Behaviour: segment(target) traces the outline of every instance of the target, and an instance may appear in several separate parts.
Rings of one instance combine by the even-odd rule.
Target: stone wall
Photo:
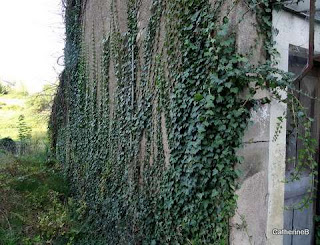
[[[133,104],[140,104],[147,99],[151,99],[149,126],[136,134],[140,136],[136,138],[123,128],[121,132],[128,135],[122,135],[130,144],[122,149],[122,143],[116,139],[111,142],[118,142],[108,154],[120,154],[122,150],[129,149],[136,139],[137,146],[135,152],[124,171],[127,176],[128,187],[135,191],[141,192],[146,180],[143,173],[159,159],[163,167],[163,171],[170,166],[170,154],[168,120],[168,108],[159,108],[160,98],[156,88],[155,67],[157,56],[161,54],[160,63],[164,63],[164,76],[169,82],[170,89],[174,86],[170,81],[171,72],[167,65],[167,51],[165,43],[167,21],[165,15],[161,15],[159,27],[156,31],[152,54],[147,75],[144,70],[146,66],[145,48],[149,23],[153,6],[152,0],[142,0],[134,6],[137,8],[137,30],[135,43],[136,53],[133,76],[134,86],[128,81],[129,92]],[[270,139],[272,135],[270,123],[270,105],[264,105],[252,114],[252,123],[249,127],[244,138],[244,148],[239,150],[239,154],[244,157],[244,163],[236,167],[243,173],[239,180],[241,187],[237,191],[238,197],[238,207],[235,215],[230,221],[231,230],[230,239],[230,244],[267,244],[268,213],[270,213],[269,183]],[[111,54],[107,69],[109,74],[102,75],[106,68],[103,63],[104,47],[106,40],[112,39],[114,34],[119,34],[124,41],[130,33],[128,19],[128,5],[133,3],[129,0],[124,1],[116,0],[87,0],[82,2],[82,27],[83,49],[87,60],[86,69],[88,78],[86,82],[86,94],[97,93],[94,109],[98,112],[106,107],[109,114],[109,120],[117,118],[119,87],[125,84],[120,84],[117,75],[117,58]],[[263,47],[263,41],[256,31],[257,23],[255,14],[250,11],[244,1],[237,1],[236,5],[232,0],[224,2],[221,12],[221,16],[227,15],[231,21],[231,27],[236,33],[236,43],[238,52],[251,57],[250,62],[255,65],[267,59]],[[104,168],[100,168],[94,172],[89,165],[81,166],[79,172],[74,173],[73,164],[68,170],[73,179],[77,181],[79,187],[77,195],[89,203],[91,209],[104,209],[94,204],[98,197],[87,197],[89,192],[98,193],[97,190],[82,188],[96,181],[102,183],[106,180]],[[65,151],[66,156],[59,159],[63,162],[71,162],[82,157],[71,154],[78,142],[70,135],[61,133],[61,138],[66,137],[65,147],[58,147],[58,154]],[[133,210],[131,229],[136,229],[137,224],[136,215]],[[146,85],[153,93],[151,98],[146,98],[144,92]],[[266,95],[264,91],[260,91],[256,98],[262,98]],[[111,135],[116,125],[110,124]],[[102,99],[108,100],[108,105],[103,105]],[[139,187],[132,184],[138,178]],[[211,0],[211,5],[215,8],[216,1]],[[108,80],[106,89],[104,86],[106,76]],[[131,72],[128,64],[127,71],[121,72]],[[61,141],[59,145],[63,145],[65,141]],[[89,152],[92,145],[88,144]],[[118,221],[113,221],[114,227]],[[108,91],[107,98],[104,91]],[[163,106],[169,104],[161,102]],[[131,101],[126,104],[130,107]],[[117,155],[111,156],[117,159]]]

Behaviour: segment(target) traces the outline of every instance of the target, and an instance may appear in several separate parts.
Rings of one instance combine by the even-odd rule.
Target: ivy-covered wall
[[[107,0],[67,0],[65,13],[66,27],[65,67],[54,103],[50,127],[52,146],[58,160],[63,166],[72,186],[73,193],[81,202],[85,211],[84,219],[91,228],[86,243],[98,244],[99,239],[105,244],[226,244],[230,241],[237,245],[245,233],[249,239],[261,244],[265,242],[267,203],[264,198],[268,192],[267,159],[263,159],[268,151],[269,134],[269,100],[264,89],[274,90],[280,84],[278,72],[271,65],[270,58],[273,54],[271,46],[271,6],[268,1],[178,0]],[[250,216],[247,220],[237,211],[236,217],[237,198],[236,191],[240,183],[245,183],[245,189],[240,189],[240,201],[244,211]],[[254,124],[247,130],[253,112]],[[254,186],[257,196],[250,192]],[[246,146],[239,155],[243,142]],[[252,203],[245,198],[257,201]]]

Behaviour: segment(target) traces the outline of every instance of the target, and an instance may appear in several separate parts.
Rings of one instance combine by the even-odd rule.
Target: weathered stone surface
[[[230,244],[244,244],[242,245],[250,244],[265,244],[266,240],[267,216],[268,184],[268,176],[267,172],[268,156],[268,142],[260,142],[258,143],[251,143],[245,144],[244,148],[239,151],[239,155],[244,156],[244,162],[236,167],[242,172],[239,181],[241,185],[236,193],[238,196],[238,207],[235,215],[231,220]]]
[[[267,104],[263,105],[255,111],[252,111],[251,122],[248,128],[245,133],[243,140],[245,143],[260,142],[265,142],[269,141],[270,133],[270,123],[269,119],[270,115],[270,105]]]
[[[244,182],[245,182],[245,180],[250,178],[256,174],[263,171],[267,171],[269,154],[268,149],[269,142],[256,142],[254,143],[246,143],[243,148],[239,150],[238,154],[244,158],[244,162],[236,166],[237,169],[241,171],[241,176],[239,180],[240,184]]]
[[[235,216],[231,220],[230,244],[238,245],[239,244],[243,245],[247,245],[253,244],[262,245],[266,244],[266,228],[267,224],[266,220],[267,210],[267,185],[266,181],[267,179],[267,175],[266,171],[261,171],[246,179],[242,184],[241,188],[236,192],[239,197],[238,202],[238,207]]]

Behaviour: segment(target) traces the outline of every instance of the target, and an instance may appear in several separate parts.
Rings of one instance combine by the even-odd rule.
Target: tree
[[[32,131],[30,127],[26,124],[25,120],[25,116],[24,115],[20,115],[18,119],[19,120],[18,125],[19,134],[20,148],[20,154],[24,153],[25,152],[28,141],[30,141],[31,137],[31,131]]]

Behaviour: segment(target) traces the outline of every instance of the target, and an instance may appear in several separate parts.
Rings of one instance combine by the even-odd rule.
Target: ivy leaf
[[[223,169],[224,165],[220,163],[221,164],[217,164],[217,167],[219,170],[220,171]]]
[[[202,100],[203,99],[203,95],[202,95],[199,93],[198,93],[194,95],[194,100],[198,102]]]
[[[205,106],[206,108],[210,108],[214,107],[214,105],[213,101],[215,100],[215,96],[214,96],[210,94],[211,95],[207,95],[205,101],[206,99],[206,105]]]
[[[213,191],[212,189],[211,197],[215,197],[218,196],[219,192],[218,191],[214,189]]]
[[[226,82],[224,85],[225,87],[230,88],[232,85],[232,83],[230,82]]]
[[[239,90],[238,88],[231,88],[230,91],[231,93],[238,94]]]

